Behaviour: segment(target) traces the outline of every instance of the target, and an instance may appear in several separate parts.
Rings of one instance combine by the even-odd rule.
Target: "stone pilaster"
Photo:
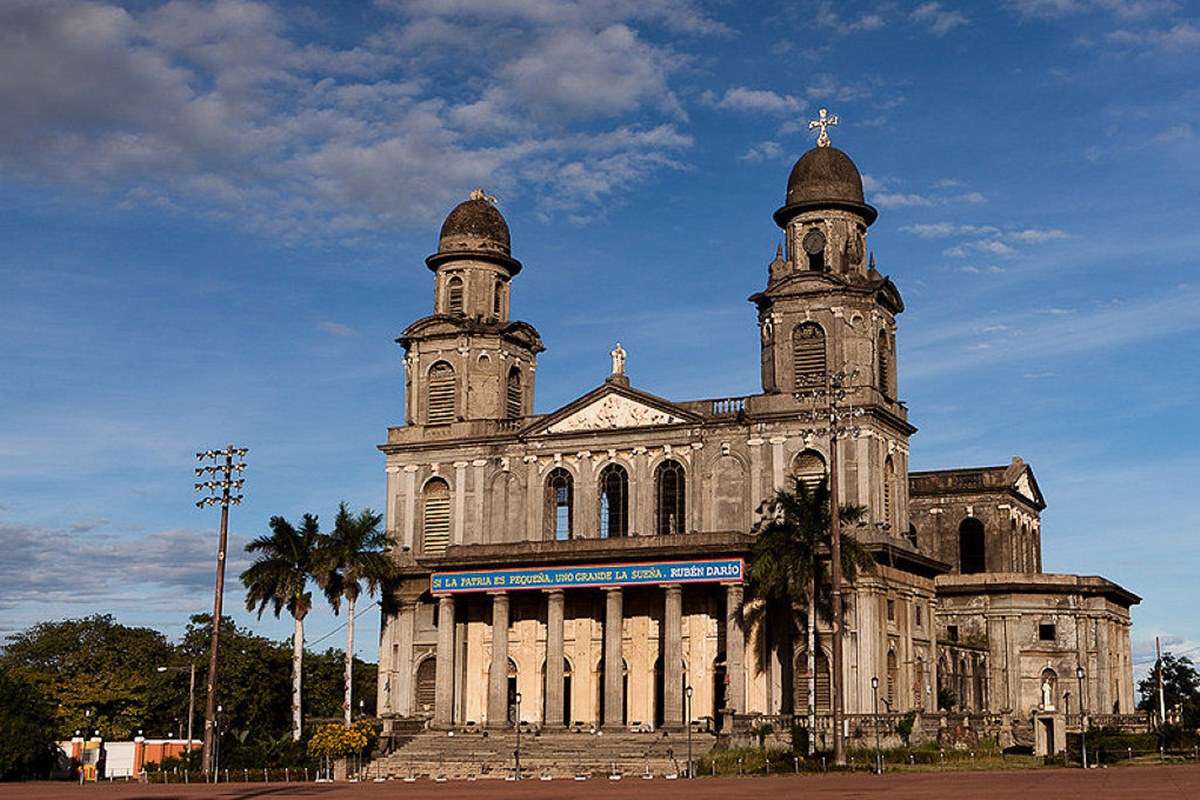
[[[559,727],[563,724],[564,698],[563,694],[564,684],[563,668],[564,660],[564,633],[563,629],[565,597],[563,589],[556,589],[547,591],[546,687],[543,724],[548,727]]]
[[[682,694],[683,690],[682,655],[682,587],[676,584],[665,586],[662,668],[663,668],[663,723],[665,728],[680,728],[683,723]]]
[[[455,612],[455,600],[452,595],[439,597],[436,659],[435,666],[435,689],[434,726],[445,728],[453,725],[454,686]]]
[[[491,728],[503,728],[508,726],[508,642],[509,620],[509,596],[503,592],[492,593],[492,653],[489,671],[487,714],[487,725]]]
[[[605,672],[604,691],[605,706],[602,726],[610,728],[619,728],[623,726],[624,695],[623,690],[623,659],[622,655],[623,633],[623,594],[620,588],[606,588],[606,608],[604,628],[604,658]]]
[[[742,624],[744,595],[744,588],[742,584],[728,584],[726,588],[726,674],[728,678],[728,688],[726,694],[726,705],[740,713],[745,713],[745,636]]]
[[[416,601],[401,601],[396,623],[395,643],[397,655],[392,666],[392,708],[397,715],[403,717],[412,716],[413,686],[413,666],[412,662],[416,611]]]

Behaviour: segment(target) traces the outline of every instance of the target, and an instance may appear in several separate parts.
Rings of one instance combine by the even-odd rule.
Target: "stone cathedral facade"
[[[523,264],[514,257],[507,223],[491,199],[477,191],[448,215],[428,266],[433,274],[433,313],[409,325],[398,340],[405,352],[405,424],[388,429],[386,523],[404,579],[384,603],[377,707],[386,720],[425,718],[432,727],[510,726],[515,718],[540,726],[677,727],[709,717],[715,730],[740,715],[802,713],[808,704],[806,642],[747,627],[744,561],[750,552],[757,507],[792,474],[815,481],[826,473],[830,443],[804,420],[797,388],[844,366],[857,372],[847,401],[863,411],[855,436],[838,440],[840,501],[867,506],[869,523],[852,531],[873,553],[878,567],[849,590],[844,668],[845,710],[851,715],[873,711],[872,677],[878,678],[883,709],[1004,713],[1029,722],[1063,713],[1079,666],[1085,668],[1084,703],[1092,713],[1129,713],[1134,708],[1128,610],[1139,598],[1104,578],[1042,573],[1040,513],[1045,504],[1031,469],[1016,458],[1009,466],[909,473],[909,441],[916,431],[898,391],[895,331],[905,305],[895,284],[877,270],[866,240],[878,212],[864,201],[861,176],[850,157],[823,141],[794,164],[783,205],[773,216],[786,241],[768,266],[765,286],[752,295],[761,350],[761,391],[751,396],[677,400],[653,396],[630,383],[621,346],[613,350],[613,373],[566,406],[542,415],[534,412],[538,355],[544,348],[536,328],[509,314]],[[816,649],[816,709],[830,712],[829,630],[820,629]]]

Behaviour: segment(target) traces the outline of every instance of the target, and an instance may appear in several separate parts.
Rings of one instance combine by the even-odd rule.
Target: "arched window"
[[[823,382],[826,372],[826,338],[823,330],[817,323],[805,322],[795,327],[792,336],[794,372],[795,385],[798,389],[807,386],[819,385]]]
[[[628,535],[628,474],[619,464],[611,463],[600,472],[599,483],[600,505],[599,509],[601,538],[609,538],[622,537]]]
[[[523,416],[523,404],[522,377],[520,369],[514,365],[509,371],[506,383],[505,416],[509,419],[516,419]]]
[[[447,305],[448,313],[455,314],[462,314],[464,311],[464,286],[462,278],[457,276],[452,276],[447,283]]]
[[[802,247],[808,259],[809,269],[813,271],[826,271],[825,258],[826,236],[819,230],[812,228],[802,239]]]
[[[889,455],[885,460],[883,475],[883,522],[889,526],[889,530],[895,527],[893,518],[895,483],[895,470],[893,458]]]
[[[984,526],[980,520],[974,517],[968,517],[959,524],[959,550],[960,574],[970,574],[984,572],[986,568],[985,533]]]
[[[434,365],[429,371],[427,381],[427,424],[446,424],[454,421],[456,414],[456,383],[454,369],[449,363],[442,361]]]
[[[792,462],[792,474],[804,483],[810,491],[815,491],[822,480],[826,478],[826,466],[824,458],[820,453],[814,450],[804,450],[796,455]]]
[[[894,711],[896,703],[896,688],[898,668],[898,660],[895,650],[889,650],[886,659],[886,695],[889,707],[889,711]]]
[[[878,336],[877,347],[878,369],[878,386],[880,393],[886,396],[891,396],[891,390],[889,380],[889,356],[888,335],[886,330],[881,329]]]
[[[422,529],[422,556],[436,556],[444,554],[450,538],[450,491],[447,483],[438,477],[429,481],[424,487],[422,509],[423,514]]]
[[[572,538],[573,512],[573,478],[565,468],[558,467],[551,471],[546,479],[545,490],[544,529],[549,536],[558,541],[563,541]]]
[[[493,294],[493,315],[498,318],[501,316],[502,306],[502,291],[503,283],[499,280],[497,280],[494,285]]]
[[[658,465],[655,471],[656,499],[656,531],[659,535],[674,534],[683,531],[685,522],[685,477],[682,465],[675,460],[667,459]]]

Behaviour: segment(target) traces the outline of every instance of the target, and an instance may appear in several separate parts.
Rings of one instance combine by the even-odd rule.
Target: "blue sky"
[[[498,196],[525,268],[513,287],[513,314],[536,325],[549,346],[538,367],[538,411],[550,411],[602,381],[613,342],[623,342],[636,386],[678,399],[746,394],[757,390],[757,338],[749,295],[762,287],[780,234],[772,222],[792,161],[812,144],[806,123],[823,106],[842,118],[831,138],[857,161],[880,216],[870,235],[879,268],[899,285],[908,306],[900,321],[900,387],[919,432],[912,440],[913,469],[1006,463],[1016,453],[1032,464],[1050,504],[1042,519],[1046,569],[1107,575],[1146,598],[1135,612],[1135,655],[1143,661],[1159,634],[1178,652],[1200,648],[1193,576],[1200,559],[1195,408],[1200,397],[1200,284],[1196,279],[1200,165],[1200,11],[1175,0],[1016,0],[1006,3],[701,3],[688,0],[465,0],[358,3],[8,2],[0,9],[0,352],[0,634],[52,617],[106,611],[177,634],[190,613],[209,608],[215,512],[193,508],[192,453],[232,441],[250,448],[246,503],[232,514],[236,543],[264,531],[268,516],[313,511],[329,521],[338,501],[381,507],[385,480],[377,444],[402,416],[401,352],[393,337],[431,307],[431,276],[423,265],[445,213],[477,185]],[[341,622],[323,608],[309,618],[313,641]],[[375,614],[363,616],[360,653],[374,658]],[[287,624],[264,620],[256,629],[282,637]]]

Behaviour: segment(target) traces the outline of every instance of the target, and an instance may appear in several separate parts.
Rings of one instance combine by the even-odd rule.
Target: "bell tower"
[[[838,122],[823,110],[810,127],[821,129],[817,144],[798,160],[789,174],[784,205],[774,213],[774,220],[784,233],[784,243],[769,266],[767,288],[749,298],[757,306],[761,340],[761,378],[764,393],[778,397],[773,408],[799,407],[792,393],[839,370],[853,373],[851,401],[867,413],[862,427],[872,429],[867,447],[851,441],[846,452],[838,451],[843,463],[856,476],[845,484],[842,501],[868,505],[873,521],[894,533],[907,531],[907,438],[914,430],[907,422],[907,411],[897,398],[895,320],[905,306],[893,282],[878,272],[867,246],[868,229],[877,217],[877,210],[865,202],[861,174],[850,157],[830,144],[827,127]]]
[[[425,259],[434,276],[433,313],[411,324],[397,340],[406,350],[406,423],[410,425],[445,426],[489,420],[515,420],[532,414],[537,353],[545,349],[539,335],[530,324],[510,319],[510,286],[523,264],[511,256],[510,230],[494,199],[478,189],[450,212],[441,228],[437,252]]]

